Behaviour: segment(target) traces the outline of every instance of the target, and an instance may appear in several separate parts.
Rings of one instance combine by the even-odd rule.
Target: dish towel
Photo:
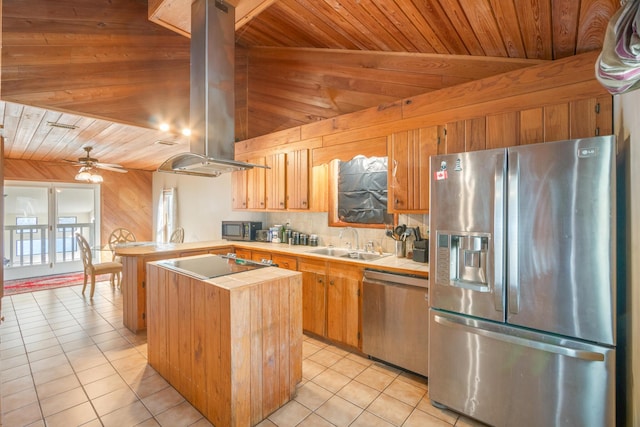
[[[612,94],[620,94],[640,88],[640,37],[637,32],[640,25],[640,0],[621,0],[622,7],[613,15],[608,24],[602,51],[596,63],[596,77],[603,86]]]

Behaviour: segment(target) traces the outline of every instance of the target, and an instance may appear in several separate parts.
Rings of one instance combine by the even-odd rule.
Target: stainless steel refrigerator
[[[429,390],[431,401],[494,426],[615,426],[616,312],[616,144],[613,136],[608,136],[431,157],[430,193],[430,303]]]

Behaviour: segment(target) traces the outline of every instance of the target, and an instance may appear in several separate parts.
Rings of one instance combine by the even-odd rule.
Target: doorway
[[[4,279],[9,280],[82,271],[82,262],[74,234],[78,230],[87,238],[92,247],[99,247],[100,189],[99,184],[75,184],[13,181],[6,180],[4,188]]]

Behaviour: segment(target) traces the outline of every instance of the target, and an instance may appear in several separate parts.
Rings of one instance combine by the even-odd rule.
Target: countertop
[[[334,262],[353,264],[368,268],[392,271],[400,273],[428,276],[429,264],[416,262],[406,258],[398,258],[393,255],[387,256],[371,261],[358,260],[310,253],[310,251],[321,248],[309,246],[259,242],[247,242],[220,240],[185,243],[166,243],[158,244],[154,242],[135,242],[116,246],[115,253],[120,256],[145,256],[186,252],[202,249],[212,249],[226,247],[242,248],[299,257],[303,256],[309,258],[323,259]]]
[[[227,290],[233,290],[255,285],[259,283],[263,283],[271,280],[275,280],[287,277],[292,277],[301,273],[284,269],[271,267],[257,269],[248,271],[238,272],[231,274],[208,279],[200,279],[196,277],[196,279],[206,283],[214,285]],[[151,262],[149,264],[164,268],[182,274],[186,274],[165,264],[167,260]],[[191,258],[204,257],[204,258],[214,256],[209,254],[203,255],[196,255]]]

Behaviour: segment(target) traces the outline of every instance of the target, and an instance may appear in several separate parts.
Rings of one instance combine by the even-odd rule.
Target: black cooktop
[[[226,256],[208,255],[204,256],[190,257],[161,261],[157,262],[174,270],[175,270],[200,279],[206,279],[233,274],[241,272],[269,266],[268,264]]]

